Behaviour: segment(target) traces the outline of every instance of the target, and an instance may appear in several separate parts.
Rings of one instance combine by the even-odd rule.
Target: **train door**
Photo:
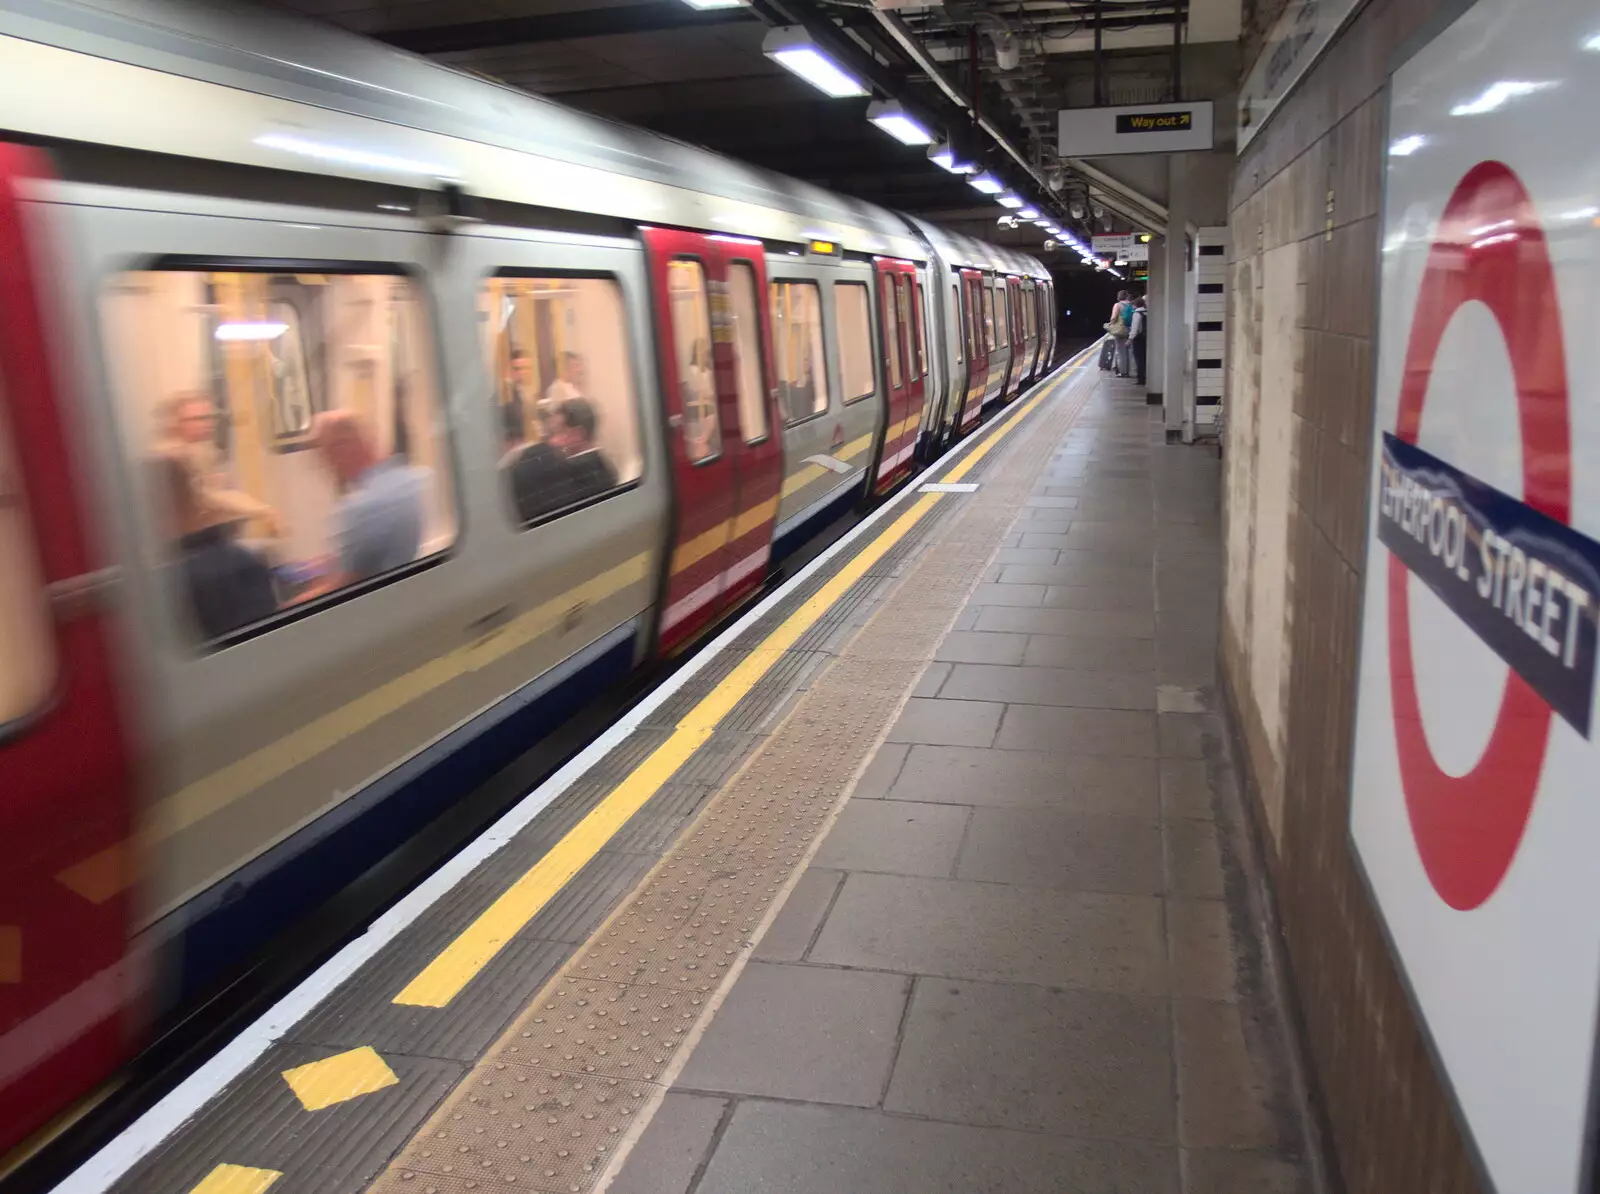
[[[910,467],[921,410],[922,381],[913,356],[912,303],[911,289],[916,268],[908,261],[880,258],[875,260],[879,300],[880,345],[888,399],[883,445],[876,468],[874,493],[887,492]]]
[[[963,268],[960,272],[962,283],[961,334],[964,338],[967,349],[967,384],[959,425],[963,431],[978,420],[985,394],[989,370],[988,351],[983,329],[982,318],[984,287],[981,271]]]
[[[35,284],[46,261],[42,242],[29,236],[18,183],[44,173],[44,161],[31,151],[0,143],[0,839],[7,854],[0,868],[0,1059],[0,1154],[111,1072],[130,1052],[137,981],[129,950],[132,801],[130,758],[116,690],[109,618],[98,597],[116,575],[93,559],[45,328],[46,314]]]
[[[1025,383],[1031,383],[1037,376],[1040,343],[1035,283],[1032,278],[1022,279],[1020,305],[1026,343],[1023,378]]]
[[[1026,339],[1021,307],[1021,279],[1014,276],[1006,276],[1004,280],[1004,301],[1007,307],[1007,322],[1011,347],[1011,360],[1007,392],[1012,394],[1019,393],[1026,378]]]
[[[666,229],[643,229],[656,305],[660,375],[667,422],[674,497],[673,540],[660,602],[658,651],[669,654],[704,630],[765,566],[776,512],[775,478],[781,470],[772,427],[770,387],[763,389],[760,402],[746,402],[746,421],[762,418],[762,426],[743,427],[740,417],[739,323],[734,295],[754,283],[756,311],[764,311],[764,268],[758,251],[741,252],[712,236]],[[763,351],[757,380],[764,378],[771,351]],[[765,347],[765,337],[758,326],[751,343]]]

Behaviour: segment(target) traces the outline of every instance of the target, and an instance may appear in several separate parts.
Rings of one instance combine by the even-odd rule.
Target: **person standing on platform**
[[[1128,331],[1131,325],[1133,308],[1131,292],[1120,290],[1105,329],[1111,335],[1114,348],[1114,375],[1120,378],[1129,377]]]
[[[1136,374],[1136,383],[1142,387],[1146,384],[1147,324],[1146,296],[1140,295],[1134,302],[1134,307],[1128,342]]]

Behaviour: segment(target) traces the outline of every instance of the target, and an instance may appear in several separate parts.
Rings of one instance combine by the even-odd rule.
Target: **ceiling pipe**
[[[949,79],[939,65],[924,49],[904,21],[891,12],[874,9],[874,17],[912,62],[956,105],[973,116],[975,123],[1040,185],[1045,194],[1053,194],[1042,171],[1032,164],[1001,130],[995,127]],[[1111,206],[1133,222],[1153,228],[1163,228],[1167,221],[1167,208],[1078,159],[1067,159],[1068,163],[1111,200]]]

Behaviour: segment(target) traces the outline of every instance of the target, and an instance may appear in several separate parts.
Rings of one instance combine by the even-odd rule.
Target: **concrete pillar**
[[[1186,253],[1188,244],[1187,231],[1191,198],[1183,154],[1172,154],[1169,158],[1168,223],[1161,251],[1163,270],[1162,304],[1156,327],[1162,342],[1161,392],[1165,426],[1170,431],[1181,429],[1186,398],[1188,355],[1186,348],[1190,338],[1186,317],[1194,276],[1187,271]]]
[[[1165,276],[1164,238],[1157,234],[1150,244],[1149,276],[1146,288],[1146,305],[1147,309],[1145,338],[1146,364],[1146,397],[1149,404],[1160,405],[1163,383],[1164,337],[1158,330]]]

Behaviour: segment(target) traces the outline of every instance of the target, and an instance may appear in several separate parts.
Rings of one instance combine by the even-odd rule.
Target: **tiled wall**
[[[1435,16],[1440,0],[1370,0],[1240,159],[1232,192],[1226,465],[1227,561],[1224,666],[1260,805],[1260,819],[1314,1072],[1343,1183],[1350,1194],[1478,1194],[1479,1185],[1350,851],[1347,826],[1350,745],[1370,427],[1379,195],[1386,69],[1398,47]]]

